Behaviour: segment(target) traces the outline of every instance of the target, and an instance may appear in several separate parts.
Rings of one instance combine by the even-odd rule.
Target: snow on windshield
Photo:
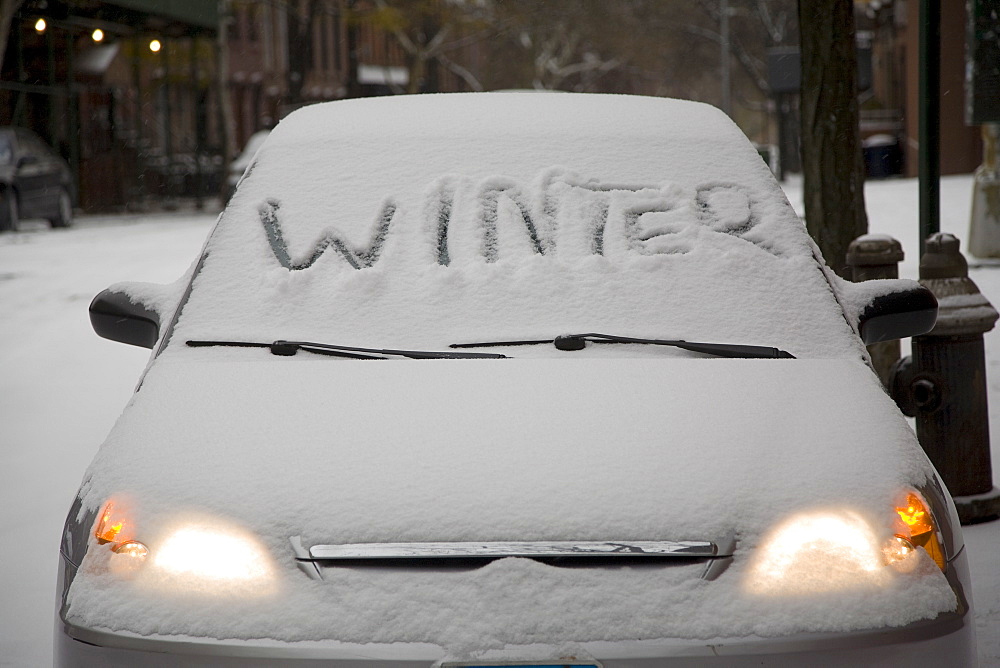
[[[858,358],[862,353],[813,257],[812,243],[766,168],[740,131],[715,109],[697,103],[596,95],[581,109],[573,95],[491,94],[484,103],[483,96],[422,96],[386,105],[364,100],[309,107],[280,123],[260,152],[209,243],[207,260],[178,325],[178,339],[298,339],[387,347],[437,347],[460,341],[551,336],[576,331],[778,346],[800,356]]]

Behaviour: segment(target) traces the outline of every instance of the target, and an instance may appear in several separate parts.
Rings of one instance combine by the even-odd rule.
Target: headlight
[[[196,525],[182,525],[170,533],[158,546],[152,565],[166,574],[189,576],[210,581],[246,581],[268,578],[271,574],[269,559],[254,537],[238,529],[200,526]]]
[[[106,504],[97,521],[94,532],[98,543],[112,548],[108,563],[109,571],[119,576],[134,578],[149,585],[193,591],[217,592],[221,589],[238,589],[245,593],[268,593],[273,585],[274,569],[269,554],[257,538],[243,529],[215,518],[197,517],[170,525],[159,531],[140,531],[129,504],[116,500]],[[142,533],[143,543],[135,538]]]
[[[897,572],[912,570],[919,562],[914,560],[917,550],[923,549],[943,571],[946,564],[938,530],[934,518],[918,493],[909,489],[901,495],[890,524],[894,525],[895,535],[879,534],[865,518],[851,510],[807,512],[790,517],[768,534],[754,553],[746,577],[746,588],[752,593],[764,595],[793,595],[886,586]]]
[[[860,586],[883,585],[886,580],[877,538],[868,523],[855,513],[846,511],[837,513],[827,512],[804,513],[789,518],[768,535],[755,553],[748,575],[747,588],[755,594],[787,595],[818,593]]]

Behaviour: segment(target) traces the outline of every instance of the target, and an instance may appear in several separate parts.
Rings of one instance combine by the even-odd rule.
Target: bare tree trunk
[[[408,78],[406,92],[408,94],[415,94],[421,92],[421,86],[425,79],[427,68],[427,62],[422,53],[407,54],[408,72]]]
[[[841,276],[847,278],[846,255],[848,246],[853,239],[867,232],[868,225],[864,202],[864,166],[860,143],[854,8],[853,0],[799,0],[798,5],[801,40],[802,75],[801,84],[801,128],[805,215],[808,230],[820,248],[827,263]]]

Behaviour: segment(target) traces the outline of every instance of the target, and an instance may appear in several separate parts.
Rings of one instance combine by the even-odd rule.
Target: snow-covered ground
[[[214,218],[214,214],[178,213],[81,218],[74,229],[53,232],[41,227],[0,237],[0,416],[0,445],[4,462],[0,470],[0,650],[0,666],[43,666],[51,663],[51,637],[57,551],[61,525],[84,470],[128,399],[148,351],[102,340],[91,332],[86,307],[95,293],[119,280],[170,282],[180,276],[194,258]],[[965,528],[973,573],[981,665],[1000,667],[1000,521]],[[915,180],[871,181],[866,188],[871,231],[890,234],[901,240],[907,255],[901,269],[902,277],[917,277],[917,192]],[[967,240],[971,177],[946,177],[942,182],[942,229]],[[1000,329],[986,335],[993,441],[1000,444]],[[987,297],[1000,304],[1000,267],[973,267],[972,276]],[[801,184],[794,180],[785,186],[792,203],[801,209]],[[1000,446],[993,445],[994,482],[1000,481]]]

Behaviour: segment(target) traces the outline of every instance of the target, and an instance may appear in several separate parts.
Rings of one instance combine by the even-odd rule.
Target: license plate
[[[488,661],[484,662],[446,662],[441,665],[441,668],[556,668],[602,668],[601,664],[595,661],[581,661],[544,662],[544,663],[525,661],[497,661],[491,662]]]

